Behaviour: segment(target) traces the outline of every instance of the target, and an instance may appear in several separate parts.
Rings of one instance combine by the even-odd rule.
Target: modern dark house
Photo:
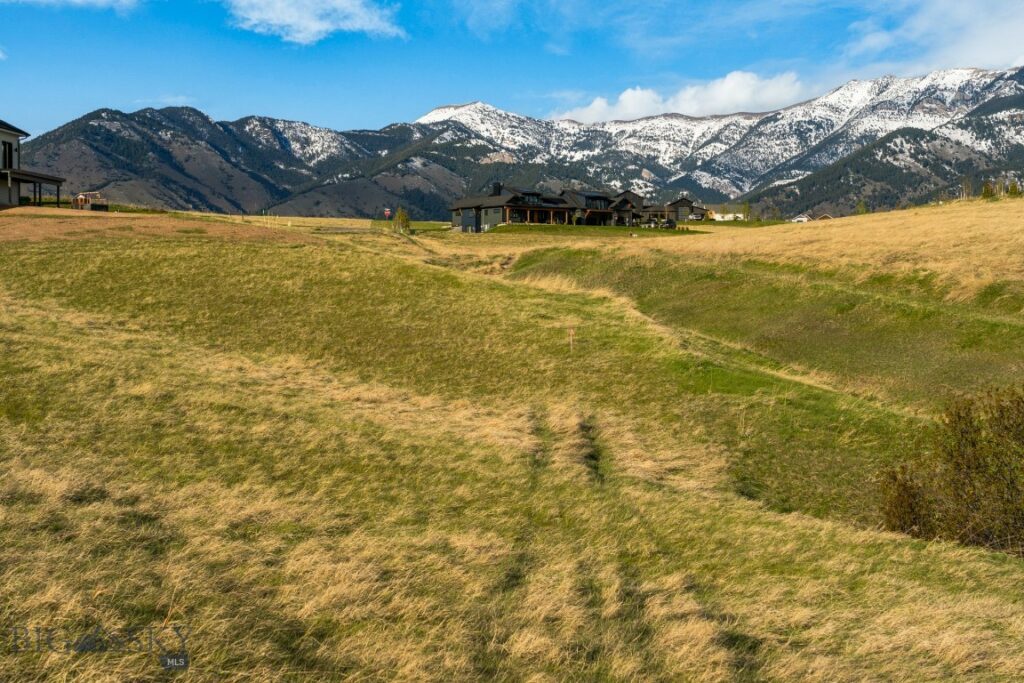
[[[464,232],[485,232],[498,225],[510,223],[552,224],[568,224],[573,222],[575,206],[569,204],[565,198],[545,195],[539,192],[505,187],[500,184],[495,184],[490,195],[469,196],[451,205],[453,228],[460,228]]]
[[[676,223],[685,222],[691,220],[702,220],[706,217],[707,209],[695,205],[693,201],[685,197],[682,197],[673,202],[665,205],[645,205],[643,211],[643,223],[647,224],[654,223],[666,223],[670,221]]]
[[[610,226],[657,225],[684,222],[692,219],[703,220],[707,210],[684,197],[668,205],[647,205],[642,196],[630,191],[615,194],[604,192],[565,190],[556,195],[504,186],[497,182],[489,195],[470,196],[452,204],[452,228],[467,232],[485,232],[501,224],[541,224]]]
[[[32,202],[42,206],[43,186],[54,186],[59,207],[60,201],[60,190],[66,179],[21,169],[21,139],[30,136],[27,132],[0,119],[0,206],[18,206],[21,202],[22,185],[30,185],[32,190]]]

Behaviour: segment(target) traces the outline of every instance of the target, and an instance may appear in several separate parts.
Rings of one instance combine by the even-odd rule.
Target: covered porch
[[[65,182],[65,178],[17,169],[0,170],[0,182],[4,182],[11,189],[16,183],[19,187],[23,185],[30,185],[32,189],[31,204],[38,206],[43,206],[43,187],[52,186],[55,190],[58,209],[61,203],[61,192],[62,186]]]
[[[571,224],[573,211],[565,208],[538,208],[516,207],[504,207],[504,224],[551,224],[564,225]]]

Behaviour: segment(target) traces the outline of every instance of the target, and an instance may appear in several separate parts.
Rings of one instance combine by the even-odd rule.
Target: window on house
[[[10,142],[4,141],[2,144],[2,169],[10,169],[14,168],[14,145]]]

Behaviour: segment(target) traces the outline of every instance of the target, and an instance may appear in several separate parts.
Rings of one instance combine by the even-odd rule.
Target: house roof
[[[564,190],[560,193],[560,197],[569,205],[575,208],[582,208],[586,205],[582,199],[583,195],[579,192],[575,190]]]
[[[573,190],[563,190],[560,196],[564,201],[575,208],[581,209],[596,210],[587,208],[587,199],[603,199],[609,201],[609,210],[617,204],[616,197],[609,193],[593,191]]]
[[[504,191],[498,195],[483,195],[466,197],[454,203],[450,206],[450,210],[455,210],[469,208],[492,208],[504,206],[517,195],[508,191]]]
[[[12,180],[29,183],[37,183],[61,185],[67,180],[61,177],[19,169],[7,169],[0,172],[0,176],[8,177]]]
[[[704,208],[702,207],[698,207],[690,198],[683,196],[675,201],[667,204],[644,204],[642,208],[644,211],[653,212],[664,212],[673,207],[684,205],[693,208]]]
[[[493,208],[511,205],[522,205],[544,209],[587,209],[587,199],[606,199],[610,208],[630,203],[637,209],[642,208],[633,202],[633,197],[640,197],[634,192],[625,192],[615,195],[609,192],[577,190],[568,189],[562,191],[556,196],[537,191],[503,186],[500,194],[482,195],[466,197],[452,204],[450,210],[457,210],[471,208]],[[521,198],[527,195],[540,197],[540,203],[525,203]]]
[[[467,197],[457,201],[450,206],[450,210],[455,210],[471,208],[498,208],[510,205],[522,205],[539,208],[566,208],[569,203],[565,198],[545,195],[536,191],[527,191],[510,188],[504,188],[499,195],[484,195]],[[526,203],[521,198],[527,195],[540,197],[540,203]]]
[[[26,137],[30,136],[30,133],[12,125],[6,122],[7,121],[0,120],[0,130],[2,130],[14,133],[22,137]]]

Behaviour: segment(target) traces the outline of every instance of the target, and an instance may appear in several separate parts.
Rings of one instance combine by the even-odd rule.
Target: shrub
[[[932,513],[927,501],[924,488],[911,466],[904,464],[887,472],[883,480],[883,494],[885,502],[883,513],[885,527],[890,530],[920,537],[928,537],[932,531]]]
[[[410,234],[410,218],[406,210],[400,207],[397,211],[393,224],[395,231],[400,234]]]
[[[884,476],[884,518],[887,528],[925,538],[939,538],[1024,555],[1024,390],[1008,389],[956,400],[948,408],[932,436],[932,448]]]

